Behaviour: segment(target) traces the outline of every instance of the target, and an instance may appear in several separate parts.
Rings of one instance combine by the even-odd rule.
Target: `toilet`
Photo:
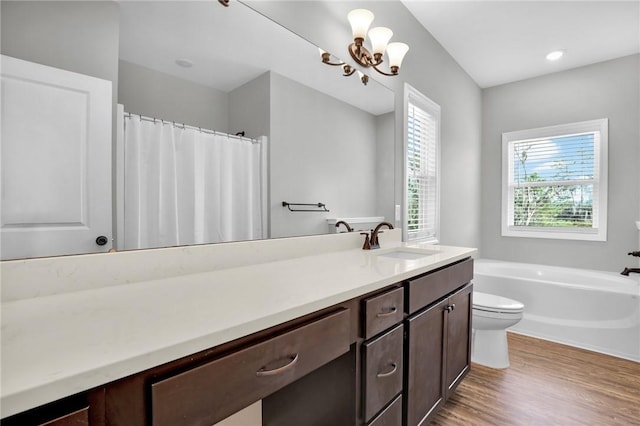
[[[506,329],[518,323],[523,318],[524,305],[517,301],[496,295],[473,291],[472,325],[472,361],[478,364],[497,369],[503,369],[509,367],[508,344],[506,334]]]

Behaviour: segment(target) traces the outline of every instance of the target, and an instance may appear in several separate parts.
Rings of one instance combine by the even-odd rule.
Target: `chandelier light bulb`
[[[353,9],[347,16],[348,19],[351,25],[352,30],[353,38],[356,39],[360,38],[364,40],[366,37],[369,27],[374,19],[374,14],[368,10],[364,9]]]
[[[387,53],[389,60],[389,67],[395,67],[400,68],[402,61],[409,49],[409,47],[407,44],[399,42],[396,42],[388,44],[387,49]]]
[[[370,30],[368,34],[371,42],[372,48],[372,53],[375,54],[379,53],[380,55],[384,54],[390,39],[394,33],[388,28],[384,27],[375,27]]]

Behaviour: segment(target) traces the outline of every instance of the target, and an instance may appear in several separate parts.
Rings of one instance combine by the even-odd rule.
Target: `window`
[[[576,123],[506,133],[502,135],[503,153],[502,235],[524,237],[606,241],[608,119],[601,119]]]
[[[406,213],[405,222],[405,240],[412,241],[438,242],[439,234],[439,174],[440,132],[440,107],[410,86],[405,84],[405,198]]]

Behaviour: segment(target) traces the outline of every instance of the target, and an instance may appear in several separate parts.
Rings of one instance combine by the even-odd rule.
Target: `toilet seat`
[[[520,302],[505,297],[473,291],[473,309],[487,312],[498,313],[522,313],[524,309],[524,305]]]

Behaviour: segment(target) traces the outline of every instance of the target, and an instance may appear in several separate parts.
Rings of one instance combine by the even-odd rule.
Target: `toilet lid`
[[[525,306],[520,302],[505,297],[473,291],[473,308],[475,308],[487,311],[502,312],[522,312]]]

